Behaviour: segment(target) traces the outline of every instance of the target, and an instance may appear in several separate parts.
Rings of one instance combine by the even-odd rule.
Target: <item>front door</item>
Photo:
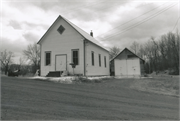
[[[65,71],[66,70],[67,62],[66,64],[67,60],[65,59],[67,59],[66,55],[56,55],[56,66],[55,64],[56,69],[55,67],[56,71]]]

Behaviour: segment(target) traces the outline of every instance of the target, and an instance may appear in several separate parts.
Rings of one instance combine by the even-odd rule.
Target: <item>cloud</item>
[[[175,6],[165,11],[153,18],[145,22],[140,25],[133,27],[137,22],[140,22],[149,16],[156,13],[164,8],[168,5],[173,4],[179,2],[173,1],[170,2],[166,1],[158,1],[160,2],[150,0],[146,1],[126,0],[128,1],[114,0],[105,0],[101,1],[93,0],[86,0],[82,1],[76,0],[50,0],[22,0],[18,2],[13,0],[10,2],[3,2],[1,14],[2,14],[2,37],[3,49],[7,48],[19,54],[23,49],[26,49],[27,45],[39,41],[39,40],[59,15],[63,16],[88,33],[93,29],[94,36],[101,44],[107,47],[118,46],[122,48],[130,46],[133,41],[137,41],[141,43],[146,41],[152,36],[157,37],[168,32],[172,30],[178,18],[178,5]],[[163,6],[153,11],[140,17],[139,16],[161,5]],[[137,17],[139,19],[133,19]],[[18,43],[21,43],[20,47]],[[127,22],[131,20],[131,22]]]
[[[20,39],[16,39],[13,41],[7,38],[2,37],[2,42],[1,43],[2,47],[1,45],[1,51],[5,50],[5,49],[9,51],[11,51],[15,53],[21,53],[25,46],[27,46],[27,43],[24,41]]]
[[[26,40],[32,43],[36,43],[39,37],[37,37],[39,36],[32,32],[26,32],[28,33],[24,33],[23,36]]]
[[[110,41],[118,37],[120,39],[126,39],[128,38],[133,40],[145,38],[152,36],[159,36],[169,31],[170,31],[178,17],[177,15],[171,13],[178,13],[178,12],[176,7],[178,6],[174,7],[173,8],[163,12],[155,17],[146,21],[141,21],[148,17],[150,18],[150,16],[158,12],[157,11],[157,10],[150,14],[145,15],[127,23],[128,21],[133,19],[140,15],[141,15],[146,11],[146,12],[151,10],[156,7],[157,7],[157,5],[151,4],[148,10],[144,10],[145,8],[146,7],[138,8],[140,10],[130,10],[137,14],[131,15],[134,17],[128,17],[126,12],[125,16],[122,12],[121,16],[125,17],[124,18],[122,22],[120,18],[118,21],[113,22],[112,27],[116,29],[109,30],[107,33],[104,34],[107,36],[102,35],[102,38],[99,38],[103,41],[104,40],[105,42]],[[172,18],[175,18],[175,21],[173,22],[172,23]],[[164,8],[166,8],[166,6],[162,7]],[[136,7],[133,8],[136,9]],[[162,10],[162,8],[161,9],[158,10]],[[127,24],[124,24],[125,23]]]
[[[19,29],[20,31],[21,27],[20,24],[17,22],[13,20],[10,20],[9,25],[11,26],[15,29]]]

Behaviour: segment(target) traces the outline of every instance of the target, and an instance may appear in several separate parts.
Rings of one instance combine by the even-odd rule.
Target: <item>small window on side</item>
[[[79,50],[72,50],[72,61],[75,65],[79,65]]]
[[[101,55],[99,53],[99,65],[101,68]]]
[[[51,52],[45,52],[45,65],[47,66],[51,64]]]
[[[104,64],[106,68],[106,56],[104,56]]]
[[[92,51],[91,53],[92,65],[93,67],[94,65],[94,52]]]

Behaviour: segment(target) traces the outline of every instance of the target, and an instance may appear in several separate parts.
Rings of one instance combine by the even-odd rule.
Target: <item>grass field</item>
[[[50,81],[58,83],[74,84],[81,83],[101,83],[103,86],[103,82],[105,82],[111,80],[116,80],[123,81],[130,80],[128,81],[132,82],[127,85],[126,86],[136,90],[150,92],[161,94],[169,95],[174,96],[179,96],[179,76],[169,76],[165,75],[163,76],[156,76],[137,78],[124,78],[116,79],[113,77],[87,77],[89,78],[81,77],[66,77],[54,78],[38,77],[31,78],[33,79]],[[117,84],[116,86],[118,86]]]
[[[168,95],[175,96],[179,96],[179,78],[178,76],[174,77],[168,76],[155,76],[151,78],[135,79],[134,80],[132,84],[130,84],[130,88],[143,91],[151,92],[155,93]]]

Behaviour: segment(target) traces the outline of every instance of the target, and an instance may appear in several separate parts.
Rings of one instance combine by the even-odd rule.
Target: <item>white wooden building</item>
[[[124,49],[116,56],[112,59],[110,61],[110,69],[111,75],[123,77],[137,77],[141,76],[144,72],[144,68],[143,63],[144,65],[144,60],[135,54],[131,51],[128,49],[126,48]]]
[[[77,64],[74,70],[74,74],[89,76],[109,75],[109,54],[108,50],[103,47],[93,38],[93,33],[89,34],[84,31],[78,27],[68,20],[61,16],[59,16],[46,32],[39,41],[38,43],[40,46],[41,52],[41,56],[40,75],[42,76],[46,76],[50,72],[59,72],[66,71],[71,75],[73,74],[73,70],[71,65],[69,64],[72,63]]]

